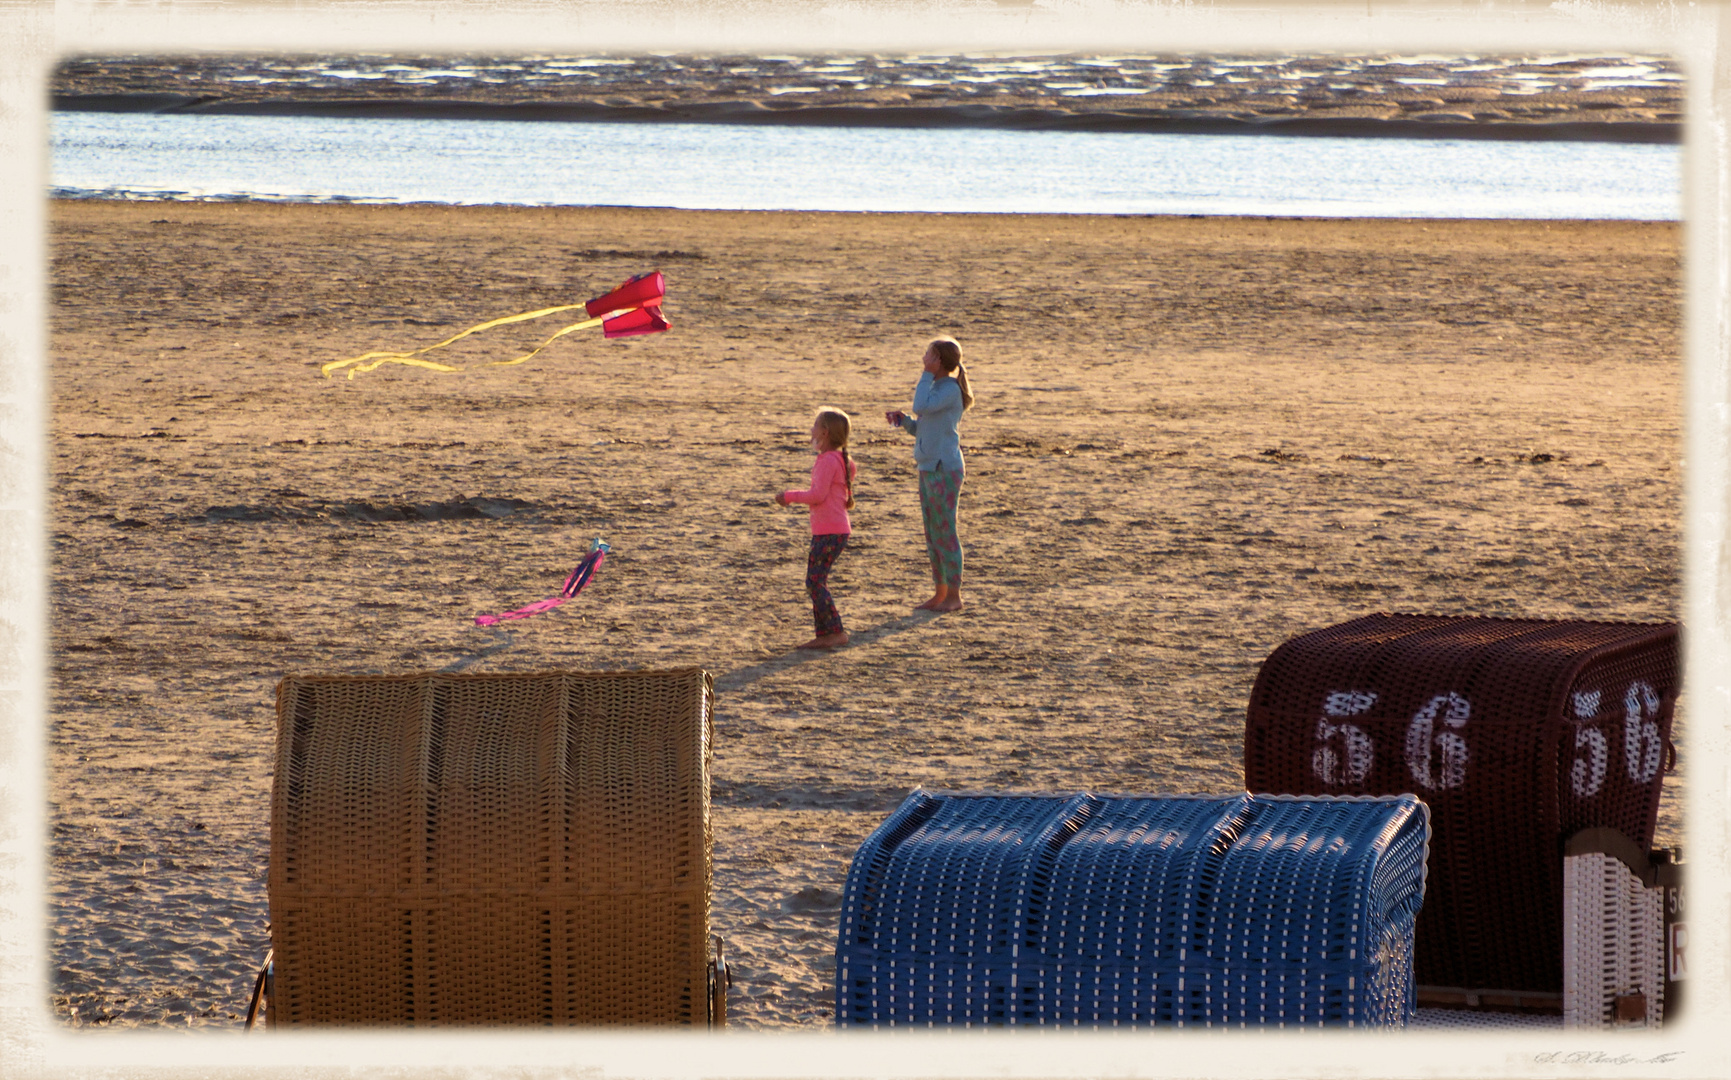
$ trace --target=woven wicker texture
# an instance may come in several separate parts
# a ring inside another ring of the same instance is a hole
[[[712,687],[707,672],[687,669],[667,672],[413,675],[378,677],[290,676],[279,683],[277,764],[273,788],[269,889],[275,969],[269,1019],[272,1024],[499,1025],[704,1024],[708,1016],[707,963],[711,839],[709,801]]]
[[[844,891],[837,949],[837,1022],[845,1026],[925,1025],[1212,1026],[1311,1025],[1399,1026],[1413,1014],[1412,933],[1423,894],[1428,826],[1424,805],[1410,796],[1391,799],[942,794],[916,791],[868,838],[855,855]]]
[[[1265,662],[1252,692],[1245,731],[1245,783],[1251,791],[1298,794],[1417,794],[1431,807],[1435,833],[1426,903],[1419,922],[1415,961],[1420,985],[1553,992],[1562,991],[1562,845],[1565,838],[1590,825],[1613,827],[1646,846],[1653,836],[1678,683],[1677,626],[1378,614],[1296,637],[1280,646]]]
[[[1648,887],[1618,857],[1594,852],[1564,857],[1564,1024],[1571,1027],[1610,1027],[1619,1025],[1615,1007],[1618,998],[1638,994],[1643,999],[1643,1015],[1633,1026],[1659,1026],[1664,1010],[1663,888]]]
[[[1556,1030],[1563,1026],[1562,1016],[1554,1015],[1444,1008],[1421,1008],[1415,1011],[1414,1019],[1408,1025],[1408,1029],[1475,1030],[1498,1029]]]

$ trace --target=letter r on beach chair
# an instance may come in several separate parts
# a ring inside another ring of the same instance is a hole
[[[696,668],[664,672],[409,675],[367,677],[289,676],[278,685],[278,753],[273,789],[269,887],[274,965],[266,1019],[272,1025],[701,1025],[717,1021],[724,992],[710,962],[711,830],[709,798],[713,689],[710,675]]]

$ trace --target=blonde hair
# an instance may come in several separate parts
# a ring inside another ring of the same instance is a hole
[[[847,447],[851,430],[851,420],[844,411],[831,407],[823,407],[817,411],[814,422],[823,428],[832,449],[840,451],[843,459],[843,474],[847,492],[845,508],[851,510],[854,506],[853,484],[851,475],[852,469]]]
[[[940,337],[931,341],[929,347],[934,351],[943,370],[955,378],[962,396],[964,411],[972,407],[975,401],[970,385],[966,369],[962,362],[962,349],[958,342],[948,337]]]

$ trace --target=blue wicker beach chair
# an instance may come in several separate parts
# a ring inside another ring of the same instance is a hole
[[[836,1016],[839,1026],[1404,1026],[1413,1012],[1412,929],[1422,900],[1429,831],[1427,809],[1416,798],[1168,797],[948,794],[915,791],[861,846],[847,875],[838,940]]]

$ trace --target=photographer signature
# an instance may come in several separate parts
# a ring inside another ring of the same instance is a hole
[[[1648,1057],[1628,1054],[1610,1054],[1599,1051],[1553,1051],[1534,1055],[1533,1062],[1543,1064],[1591,1065],[1598,1064],[1609,1065],[1664,1064],[1682,1056],[1682,1051],[1670,1052]]]

